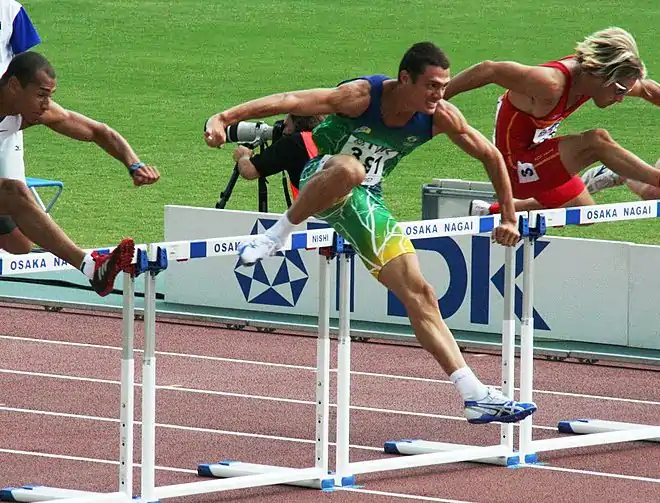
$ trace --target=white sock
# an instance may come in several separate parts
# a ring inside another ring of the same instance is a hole
[[[92,254],[87,253],[84,257],[80,269],[83,274],[89,279],[93,279],[95,267],[95,263],[91,255]]]
[[[273,226],[267,229],[265,233],[269,236],[274,238],[280,242],[280,243],[284,243],[293,231],[295,225],[290,222],[288,218],[288,212],[285,212],[278,220]]]
[[[484,398],[488,393],[486,386],[478,379],[470,368],[467,366],[457,370],[451,374],[450,379],[464,400],[479,400]]]

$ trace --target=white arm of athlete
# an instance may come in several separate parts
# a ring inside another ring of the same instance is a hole
[[[538,99],[555,99],[557,92],[561,92],[563,83],[556,72],[549,68],[536,66],[530,66],[511,61],[483,61],[460,72],[451,79],[445,93],[445,100],[450,99],[458,94],[490,84],[495,84],[505,89]]]
[[[355,80],[334,88],[305,90],[280,93],[267,96],[241,104],[214,115],[207,121],[204,135],[206,143],[211,147],[217,147],[223,145],[226,141],[225,126],[248,120],[269,117],[282,114],[291,114],[307,116],[312,115],[327,115],[337,113],[353,117],[359,116],[368,107],[370,99],[370,83],[365,80]]]

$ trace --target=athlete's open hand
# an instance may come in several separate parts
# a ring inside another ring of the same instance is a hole
[[[160,174],[156,168],[156,167],[149,165],[144,165],[132,173],[133,182],[135,186],[148,185],[152,184],[158,181],[160,177]]]
[[[515,246],[520,239],[520,234],[518,230],[516,222],[502,221],[493,231],[492,237],[493,241],[505,246]]]
[[[226,133],[225,128],[226,126],[218,114],[214,115],[206,122],[204,134],[204,139],[209,147],[221,147],[226,141]]]

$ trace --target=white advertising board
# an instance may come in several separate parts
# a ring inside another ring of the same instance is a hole
[[[562,340],[594,342],[660,350],[657,332],[660,318],[655,307],[660,305],[660,271],[650,271],[644,264],[660,264],[660,247],[638,247],[629,243],[546,237],[536,242],[535,257],[535,324],[538,336]],[[168,302],[193,305],[308,315],[317,315],[318,290],[317,284],[318,252],[301,250],[286,252],[286,256],[269,259],[251,268],[238,266],[236,257],[220,257],[186,263],[172,263],[165,275],[165,295]],[[489,235],[419,239],[426,231],[422,225],[411,238],[417,249],[423,273],[436,290],[441,310],[450,328],[472,331],[496,333],[502,331],[503,247],[491,244]],[[279,215],[179,206],[165,206],[165,241],[188,240],[254,234],[272,225]],[[352,319],[380,323],[408,325],[408,321],[401,303],[367,273],[366,269],[357,258],[354,263],[351,290]],[[522,277],[522,246],[517,249],[516,310],[520,316]],[[297,229],[317,228],[322,223],[311,220]],[[336,315],[337,304],[333,302],[331,315]]]

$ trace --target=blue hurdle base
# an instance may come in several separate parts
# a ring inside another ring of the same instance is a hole
[[[203,477],[226,478],[262,474],[285,470],[290,472],[291,468],[270,465],[266,465],[229,460],[224,460],[214,464],[200,464],[198,467],[198,475]],[[317,489],[332,489],[335,485],[333,477],[328,479],[306,480],[284,484],[293,486]]]
[[[567,420],[558,422],[558,432],[562,433],[581,434],[604,433],[609,432],[651,427],[651,425],[621,422],[593,419],[578,419],[574,420]],[[652,438],[641,440],[648,442],[660,442],[660,438]]]
[[[54,488],[45,486],[31,486],[27,485],[19,488],[10,488],[0,489],[0,501],[25,503],[30,502],[39,502],[57,500],[62,500],[91,501],[122,503],[130,503],[131,499],[122,493],[101,493],[85,491]]]
[[[428,441],[417,439],[400,439],[402,440],[388,441],[384,443],[384,452],[388,454],[410,455],[425,454],[440,452],[444,452],[472,447],[468,445]],[[471,461],[472,462],[511,467],[521,464],[519,456],[514,454],[512,456],[487,458]],[[536,454],[526,455],[525,463],[536,463]]]

